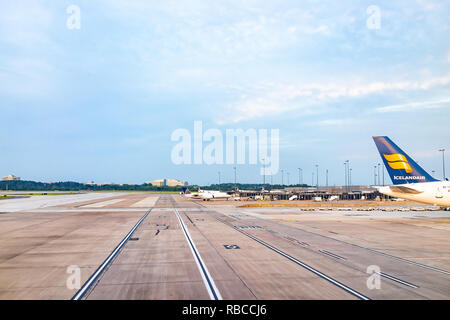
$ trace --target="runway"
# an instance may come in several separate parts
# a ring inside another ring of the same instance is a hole
[[[81,270],[81,285],[89,283],[89,279],[98,272],[97,277],[86,287],[81,299],[356,299],[450,299],[450,249],[449,218],[440,212],[402,214],[388,213],[380,216],[375,213],[309,213],[296,208],[239,208],[232,202],[221,205],[190,201],[179,194],[117,194],[119,195],[61,204],[57,206],[0,215],[0,299],[74,299],[80,290],[67,288],[67,266],[78,265]],[[380,279],[380,288],[370,288],[367,281],[371,276]],[[373,266],[378,268],[375,274],[366,272]]]

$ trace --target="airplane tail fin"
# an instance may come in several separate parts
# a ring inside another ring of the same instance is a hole
[[[394,185],[397,184],[426,182],[438,181],[431,176],[401,149],[386,136],[378,136],[373,138],[385,166]]]
[[[184,194],[190,194],[191,193],[187,187],[183,187],[182,189]]]

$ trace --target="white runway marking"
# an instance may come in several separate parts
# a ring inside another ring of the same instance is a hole
[[[179,214],[177,209],[174,208],[174,211],[178,219],[187,241],[190,247],[192,253],[196,262],[206,288],[211,299],[212,300],[222,300],[222,297],[211,276],[196,247],[190,235],[188,230]]]
[[[124,200],[125,199],[111,199],[113,200],[109,200],[95,203],[87,205],[82,206],[82,208],[99,208],[114,204],[120,202]]]
[[[156,202],[159,197],[157,196],[153,196],[149,197],[146,197],[146,198],[131,205],[131,207],[138,207],[145,208],[152,207],[154,206]]]
[[[80,290],[72,297],[72,300],[78,300],[82,299],[87,292],[88,292],[92,285],[96,282],[98,278],[104,271],[109,264],[119,252],[121,249],[127,242],[136,229],[137,229],[144,219],[148,216],[152,209],[151,207],[146,213],[136,224],[120,243],[117,246],[114,250],[101,265],[90,277],[84,284]]]
[[[117,196],[117,193],[85,193],[84,194],[56,195],[34,196],[28,198],[21,198],[5,200],[0,201],[0,212],[7,212],[28,211],[50,207],[85,201],[89,201],[106,198],[114,196]],[[130,193],[123,193],[124,196]]]

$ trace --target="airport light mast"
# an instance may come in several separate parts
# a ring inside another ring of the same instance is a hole
[[[221,175],[220,171],[218,173],[218,177],[219,181],[218,181],[219,183],[218,188],[220,192],[220,183],[221,183],[220,179],[220,175]]]
[[[319,186],[319,174],[318,169],[319,165],[316,164],[315,166],[316,168],[316,187],[318,190]]]
[[[346,160],[347,164],[347,193],[349,192],[350,178],[350,167],[349,160]]]
[[[263,166],[263,187],[265,184],[265,158],[262,158]]]
[[[281,169],[282,178],[281,181],[281,185],[284,185],[284,171],[285,170]]]
[[[442,152],[442,157],[443,173],[443,178],[444,182],[446,180],[445,169],[445,157],[444,152],[445,154],[445,149],[444,148],[440,149],[437,151]]]
[[[349,160],[347,160],[344,162],[345,174],[345,188],[347,193],[348,193],[349,177]]]
[[[378,164],[378,174],[377,172],[378,180],[378,185],[381,185],[380,178],[380,168],[381,164],[379,162]]]
[[[297,168],[298,170],[298,183],[299,185],[303,184],[303,172],[302,168]]]
[[[234,176],[235,188],[235,192],[237,187],[236,172],[236,166],[233,167],[234,171]]]
[[[377,183],[377,172],[376,171],[377,167],[375,164],[374,169],[374,185],[378,184]]]
[[[346,162],[344,162],[344,175],[345,179],[344,186],[344,191],[346,191],[347,187],[347,173],[346,166]]]

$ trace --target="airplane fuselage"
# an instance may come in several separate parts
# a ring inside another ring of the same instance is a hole
[[[413,183],[393,185],[394,186],[379,187],[379,192],[389,196],[396,197],[419,202],[423,203],[436,205],[444,207],[450,207],[450,181],[434,181],[436,182]]]
[[[205,190],[200,190],[200,191],[196,193],[186,194],[185,196],[191,199],[195,199],[207,201],[215,199],[217,200],[224,199],[229,199],[230,195],[224,192],[219,191]]]

